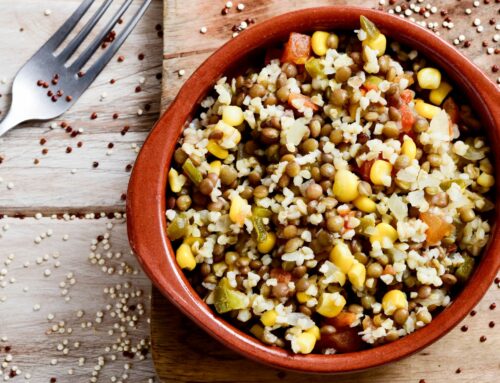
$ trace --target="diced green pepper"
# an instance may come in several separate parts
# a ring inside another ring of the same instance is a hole
[[[366,32],[368,39],[373,39],[377,37],[380,33],[380,32],[373,22],[369,20],[369,19],[362,15],[360,17],[360,24],[362,29]]]
[[[182,167],[187,176],[188,176],[195,185],[198,185],[203,179],[203,177],[201,173],[195,166],[189,158],[184,162],[184,163]]]
[[[324,72],[323,66],[319,58],[310,58],[305,64],[305,68],[306,70],[313,79],[317,77],[323,78],[327,77],[326,76]]]
[[[227,278],[223,278],[216,287],[214,291],[214,304],[216,311],[220,314],[235,310],[243,309],[249,306],[249,298],[243,293],[234,289],[231,287]]]
[[[263,218],[268,218],[272,216],[272,211],[266,208],[265,208],[258,206],[253,206],[252,211],[252,215]]]
[[[465,283],[470,277],[474,268],[475,262],[475,261],[472,257],[467,255],[463,255],[464,261],[457,269],[455,273],[455,275],[460,282]]]
[[[263,218],[261,217],[256,216],[252,216],[252,219],[255,231],[257,235],[257,241],[260,242],[264,242],[267,237],[267,232],[265,226],[263,222]]]
[[[184,237],[188,234],[188,219],[182,214],[176,216],[174,220],[168,225],[167,230],[167,234],[170,240],[174,241]]]

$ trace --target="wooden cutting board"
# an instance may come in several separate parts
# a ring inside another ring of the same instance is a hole
[[[466,318],[456,329],[432,346],[413,356],[392,364],[362,373],[333,377],[313,375],[304,375],[280,371],[250,361],[226,348],[210,337],[183,315],[153,287],[151,322],[152,352],[159,379],[163,382],[218,382],[267,383],[279,381],[292,382],[380,383],[435,382],[467,382],[490,383],[497,382],[500,371],[500,309],[490,310],[491,303],[500,301],[500,288],[494,284],[476,309],[477,314]],[[226,1],[218,0],[205,1],[193,0],[164,0],[164,52],[162,104],[164,108],[172,101],[185,80],[203,61],[211,53],[231,38],[233,26],[248,18],[253,18],[258,22],[287,11],[314,6],[338,4],[348,4],[378,7],[378,0],[333,1],[329,0],[265,0],[243,1],[246,7],[241,13],[236,10],[237,0],[226,16],[220,13]],[[492,41],[495,25],[489,25],[488,20],[498,12],[498,4],[491,0],[487,6],[481,1],[480,7],[473,7],[472,1],[435,0],[433,4],[438,10],[427,21],[438,21],[440,26],[444,18],[439,12],[446,10],[455,27],[449,31],[440,27],[440,34],[451,41],[463,33],[466,39],[460,43],[462,51],[470,57],[495,81],[497,74],[491,72],[491,66],[496,63],[500,65],[497,54],[488,55],[482,41],[486,41],[489,47],[498,48],[498,44]],[[480,35],[472,25],[474,18],[480,18],[484,30]],[[410,4],[404,1],[381,8],[387,9]],[[207,27],[206,35],[199,32],[201,27]],[[465,8],[472,9],[472,15],[466,15]],[[462,47],[467,40],[472,43],[468,48]],[[480,342],[480,336],[486,336],[486,342]],[[415,15],[416,20],[424,20],[423,16]],[[184,76],[179,76],[179,70],[184,70]],[[467,331],[462,331],[461,326],[467,326]],[[496,327],[490,327],[490,323],[497,323]]]

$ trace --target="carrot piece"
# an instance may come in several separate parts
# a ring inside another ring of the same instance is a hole
[[[406,103],[407,104],[413,100],[414,94],[411,90],[407,89],[403,90],[400,95],[402,101]]]
[[[303,65],[311,55],[311,47],[310,43],[311,39],[310,36],[294,32],[292,32],[287,43],[286,43],[282,57],[282,62],[286,62]]]
[[[326,319],[328,320],[325,321],[330,325],[334,326],[337,330],[342,329],[349,328],[352,323],[356,320],[356,314],[349,312],[343,311],[335,317]]]
[[[447,222],[443,217],[427,212],[421,212],[420,215],[420,219],[427,224],[428,228],[426,232],[426,241],[428,245],[434,245],[438,243],[443,238],[451,233],[453,229],[453,225]]]
[[[299,110],[304,106],[309,108],[313,110],[314,111],[316,111],[320,108],[315,104],[313,103],[309,97],[301,94],[295,93],[291,93],[289,96],[288,101],[289,105],[293,107],[294,109]]]
[[[378,86],[377,84],[365,82],[362,86],[362,88],[365,92],[365,95],[367,91],[374,90],[378,90]]]
[[[406,133],[411,132],[415,121],[415,117],[412,111],[408,105],[404,103],[402,103],[400,108],[401,116],[401,121],[402,131]]]

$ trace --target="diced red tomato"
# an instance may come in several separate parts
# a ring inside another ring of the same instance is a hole
[[[294,109],[299,110],[304,106],[309,108],[313,110],[314,111],[316,111],[320,108],[315,104],[313,103],[309,97],[301,94],[295,93],[291,93],[289,96],[288,101],[289,105],[293,107]]]
[[[404,103],[402,103],[400,108],[401,116],[401,121],[402,131],[406,133],[411,132],[415,121],[415,117],[412,111],[408,105]]]
[[[282,50],[277,48],[270,48],[266,50],[264,61],[265,65],[268,65],[272,60],[276,59],[280,59],[282,55]]]
[[[452,124],[456,124],[459,120],[459,113],[458,106],[451,97],[447,98],[443,105],[443,109],[446,111],[450,118]]]
[[[342,353],[354,352],[361,350],[365,347],[365,344],[361,338],[357,333],[361,330],[358,328],[348,328],[336,332],[332,334],[321,334],[321,338],[318,342],[318,348],[334,348],[337,352]]]
[[[407,89],[403,90],[400,95],[402,101],[406,103],[407,104],[413,100],[414,94],[411,90]]]
[[[293,31],[290,35],[289,39],[285,46],[281,61],[286,62],[303,65],[307,60],[310,56],[311,48],[310,43],[311,39],[310,36],[294,32]]]
[[[453,225],[447,222],[443,217],[427,212],[421,212],[420,215],[420,219],[427,224],[428,228],[426,232],[426,241],[428,245],[434,245],[438,243],[443,238],[451,233],[453,229]]]
[[[284,270],[280,268],[275,268],[270,270],[270,277],[275,279],[280,283],[287,283],[291,281],[292,277],[291,273]]]
[[[327,318],[325,322],[330,325],[334,326],[337,330],[348,328],[349,328],[351,324],[355,321],[357,317],[356,314],[349,312],[343,311],[335,317],[331,318]]]

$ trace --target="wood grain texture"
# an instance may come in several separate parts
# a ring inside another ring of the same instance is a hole
[[[85,131],[75,138],[61,128],[50,129],[51,122],[32,122],[24,124],[0,139],[0,381],[47,383],[53,377],[59,382],[83,383],[91,381],[99,356],[104,356],[105,364],[98,373],[97,382],[124,381],[144,383],[154,380],[155,373],[149,354],[132,358],[113,348],[118,339],[127,340],[134,347],[142,340],[149,343],[149,302],[150,282],[140,270],[129,248],[124,220],[56,220],[45,217],[51,214],[123,211],[125,206],[121,195],[126,192],[129,175],[126,167],[134,161],[136,153],[158,115],[160,94],[162,40],[155,27],[162,24],[162,1],[154,0],[146,14],[117,55],[123,55],[125,60],[119,63],[115,57],[73,108],[55,122],[65,121],[76,130],[81,128]],[[82,0],[0,0],[0,120],[6,112],[11,99],[11,83],[17,70],[64,21]],[[119,321],[115,311],[122,303],[119,298],[104,293],[104,289],[119,286],[123,291],[140,290],[143,294],[130,302],[142,303],[145,311],[133,326],[124,323],[124,333],[114,327]],[[98,251],[116,271],[111,275],[89,261],[91,241],[106,233],[110,235],[110,249],[104,249],[100,243]],[[5,214],[31,216],[42,212],[45,218],[2,218]],[[65,333],[50,333],[51,327],[64,320]],[[8,379],[15,365],[21,376]],[[114,1],[110,11],[115,10],[123,1]],[[134,11],[142,2],[134,1],[130,11]],[[99,115],[96,120],[89,119],[93,111]],[[39,245],[35,243],[36,238],[46,235]],[[125,126],[131,127],[125,135],[120,134]],[[13,360],[4,366],[8,353]],[[72,284],[68,273],[72,273],[76,284]],[[102,322],[97,322],[100,310],[103,314]],[[109,251],[115,254],[111,260],[106,257]],[[70,351],[64,355],[65,340]],[[97,0],[91,11],[104,1]],[[142,61],[137,58],[141,52],[146,56]],[[131,271],[120,276],[119,269]],[[39,144],[42,137],[48,141],[43,145]],[[45,10],[51,10],[50,16],[44,16]],[[135,92],[136,86],[141,86],[142,92]],[[93,161],[99,162],[99,167],[93,168]],[[48,314],[54,314],[54,319],[48,320]],[[115,224],[111,230],[106,226],[111,223]],[[77,314],[78,310],[84,311],[80,318]]]
[[[414,356],[392,364],[362,373],[332,377],[305,375],[280,371],[252,362],[229,350],[210,337],[184,316],[157,291],[153,288],[151,326],[153,359],[161,382],[210,382],[269,383],[279,381],[292,382],[356,382],[361,383],[418,382],[423,378],[427,383],[448,381],[492,383],[498,381],[500,362],[497,352],[500,346],[500,335],[497,328],[490,328],[487,323],[500,320],[500,312],[489,310],[489,304],[500,299],[500,288],[493,286],[478,306],[476,316],[466,318],[461,325],[435,344]],[[166,108],[190,74],[216,49],[232,37],[231,27],[250,17],[258,22],[287,11],[314,6],[338,4],[347,4],[378,7],[378,1],[343,1],[313,0],[271,1],[257,0],[245,2],[245,10],[240,13],[233,9],[224,17],[220,12],[225,2],[210,2],[165,0],[165,35],[162,94],[162,107]],[[425,21],[444,21],[439,11],[445,9],[456,26],[450,30],[439,28],[441,36],[450,43],[462,33],[472,44],[466,49],[461,42],[460,49],[495,81],[495,75],[490,69],[493,64],[498,63],[498,56],[488,54],[480,42],[487,41],[489,47],[499,47],[491,39],[495,31],[487,22],[497,10],[498,6],[493,5],[474,8],[471,1],[440,0],[432,2],[439,10]],[[474,18],[480,18],[484,27],[484,33],[479,35],[471,25]],[[199,33],[201,26],[206,26],[209,30],[204,36]],[[473,8],[472,16],[465,16],[465,8]],[[464,324],[470,329],[463,333],[459,327]],[[487,341],[482,343],[478,340],[483,335],[487,335]],[[179,69],[186,70],[183,78],[178,75]],[[409,3],[400,1],[389,8]],[[416,20],[424,20],[424,16],[415,15]],[[455,373],[459,367],[461,372]]]
[[[7,368],[0,367],[0,380],[16,365],[22,374],[12,382],[24,381],[23,375],[30,374],[32,383],[47,383],[53,376],[59,382],[88,382],[99,356],[104,356],[106,362],[99,374],[99,382],[109,382],[112,375],[119,377],[125,372],[125,362],[134,366],[128,373],[131,381],[144,383],[155,375],[149,354],[142,360],[126,357],[119,351],[105,352],[106,347],[112,348],[117,338],[128,339],[134,346],[143,339],[149,339],[149,304],[150,282],[141,272],[134,256],[130,254],[124,219],[75,220],[68,221],[45,218],[40,219],[28,218],[23,220],[10,218],[0,220],[0,361],[4,361],[7,354],[12,354],[12,361]],[[128,304],[143,303],[145,314],[133,313],[138,316],[137,324],[131,327],[126,321],[123,334],[113,326],[121,321],[113,314],[121,300],[104,293],[105,289],[121,285],[120,291],[129,293],[140,290],[143,294],[138,298],[131,298]],[[103,271],[100,265],[92,264],[89,260],[91,240],[109,233],[110,249],[105,251],[101,243],[96,252],[102,253],[107,265],[116,269],[112,276]],[[64,321],[65,333],[48,333],[59,321]],[[37,244],[34,239],[50,230],[52,234]],[[66,356],[58,346],[66,340],[69,352]],[[107,251],[113,252],[112,260],[104,256]],[[98,312],[103,312],[103,320],[98,324]],[[124,264],[129,271],[119,276],[119,270],[125,270]],[[85,358],[84,364],[79,365],[79,358]],[[53,320],[48,319],[49,314],[54,314]],[[83,310],[83,315],[79,317],[78,310]],[[117,252],[123,255],[119,258],[115,257]],[[35,311],[35,305],[39,305],[40,309]],[[73,375],[67,374],[73,368]],[[65,288],[69,291],[63,296]],[[117,360],[111,360],[113,354]],[[112,222],[113,228],[107,227]]]
[[[117,55],[124,56],[125,60],[119,63],[115,57],[74,107],[60,118],[49,122],[29,122],[11,131],[0,139],[0,181],[0,206],[3,214],[44,212],[48,214],[61,211],[104,211],[124,210],[124,201],[120,198],[126,190],[129,176],[126,166],[134,162],[136,152],[130,145],[140,146],[158,115],[159,105],[161,64],[162,41],[155,27],[161,23],[162,2],[158,0],[153,3]],[[33,0],[14,1],[0,0],[0,50],[2,54],[0,63],[0,119],[7,112],[11,96],[11,84],[16,72],[22,65],[64,21],[79,4],[81,0],[52,0],[44,2]],[[75,130],[84,129],[83,133],[73,138],[61,128],[50,129],[50,124],[65,121]],[[120,134],[125,126],[129,127],[127,135]],[[51,9],[51,16],[44,16],[45,9]],[[10,190],[5,186],[11,181],[15,187]],[[98,118],[91,121],[90,116],[95,111]],[[140,52],[146,56],[142,61],[137,58]],[[114,2],[111,9],[116,9],[120,2]],[[39,145],[42,138],[48,141],[43,145]],[[107,149],[110,142],[114,145],[112,150]],[[111,79],[117,80],[114,85],[109,84]],[[136,93],[136,86],[141,86],[141,91]],[[97,168],[92,167],[94,162],[100,163]],[[103,1],[97,1],[92,10]],[[39,159],[39,165],[34,164],[35,159]],[[134,2],[133,9],[141,2]],[[82,142],[82,148],[78,147],[77,142]],[[116,112],[119,118],[112,118]],[[41,152],[47,148],[47,155]]]

